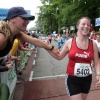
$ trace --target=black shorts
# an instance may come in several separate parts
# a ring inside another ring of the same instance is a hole
[[[100,52],[98,52],[98,56],[100,59]]]
[[[77,95],[75,94],[85,93],[85,94],[89,93],[91,85],[92,79],[92,75],[91,75],[84,77],[79,77],[67,75],[66,74],[65,83],[68,96]]]

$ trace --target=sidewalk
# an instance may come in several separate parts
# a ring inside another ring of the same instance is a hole
[[[34,52],[31,57],[29,59],[26,66],[25,70],[23,70],[23,76],[25,80],[25,82],[22,81],[21,83],[17,84],[16,83],[16,87],[15,94],[13,100],[68,100],[68,95],[67,97],[65,86],[65,82],[64,77],[60,78],[56,78],[43,80],[34,80],[29,82],[28,80],[29,80],[30,73],[32,69],[32,66],[34,58]],[[95,75],[93,75],[93,78],[90,92],[88,96],[87,100],[100,100],[100,87],[98,88],[95,87],[96,81]]]
[[[24,91],[24,84],[29,81],[30,73],[32,69],[33,62],[34,58],[34,51],[31,55],[31,57],[29,57],[28,61],[25,68],[22,72],[23,73],[22,76],[24,78],[25,82],[22,80],[20,80],[20,82],[16,84],[15,93],[13,99],[14,100],[22,100],[23,95]]]

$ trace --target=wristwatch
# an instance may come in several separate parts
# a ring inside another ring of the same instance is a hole
[[[53,50],[54,48],[54,46],[51,46],[53,47],[49,50]]]

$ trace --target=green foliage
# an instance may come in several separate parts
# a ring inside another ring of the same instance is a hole
[[[41,0],[41,1],[43,5],[43,6],[40,7],[40,11],[38,15],[39,15],[38,18],[37,25],[40,26],[43,32],[48,34],[49,33],[53,32],[54,31],[58,31],[58,30],[60,31],[62,27],[69,27],[76,24],[76,21],[81,17],[86,16],[90,17],[90,18],[92,21],[93,22],[95,18],[96,18],[100,17],[100,5],[99,0]],[[58,10],[56,9],[59,8]]]

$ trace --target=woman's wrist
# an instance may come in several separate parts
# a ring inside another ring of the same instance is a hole
[[[44,49],[49,50],[53,50],[54,48],[54,46],[49,45],[49,48],[45,49],[47,48]]]
[[[54,48],[54,46],[52,46],[50,50],[53,50]]]

